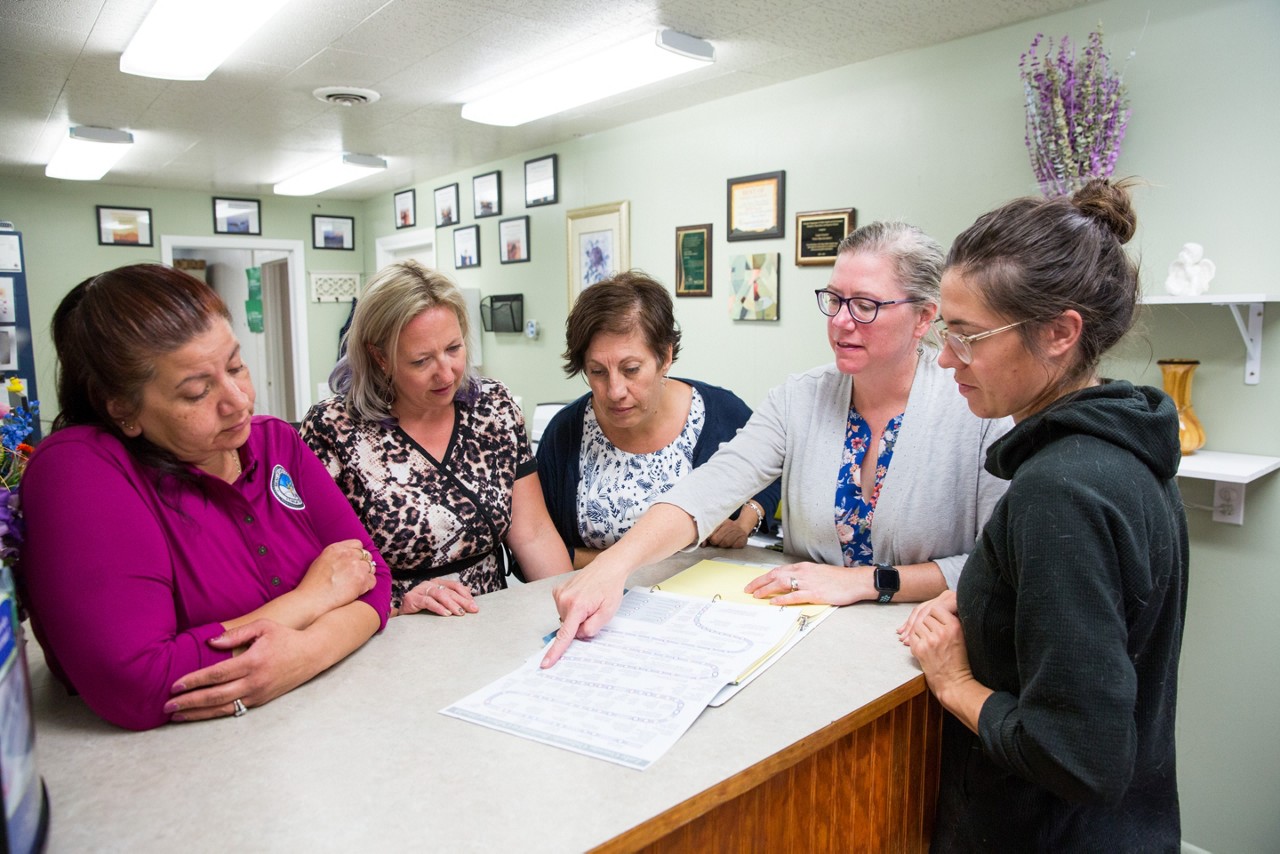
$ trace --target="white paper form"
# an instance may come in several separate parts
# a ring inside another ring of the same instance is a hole
[[[795,618],[779,609],[698,600],[672,594],[633,590],[625,595],[614,619],[591,641],[574,640],[554,668],[540,670],[541,653],[527,660],[520,668],[441,711],[441,713],[519,736],[641,770],[657,760],[684,733],[721,688],[774,647],[795,624]]]

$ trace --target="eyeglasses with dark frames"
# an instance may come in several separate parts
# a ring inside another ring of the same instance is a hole
[[[1015,328],[1031,321],[1032,317],[994,329],[968,335],[960,335],[950,331],[943,320],[939,318],[935,323],[935,330],[945,344],[964,365],[971,365],[973,360],[972,344],[976,342]]]
[[[820,311],[828,317],[835,317],[842,307],[846,308],[851,318],[857,323],[869,324],[875,321],[882,307],[900,304],[926,302],[925,298],[915,297],[884,301],[879,301],[863,297],[843,297],[826,289],[818,289],[815,293]]]

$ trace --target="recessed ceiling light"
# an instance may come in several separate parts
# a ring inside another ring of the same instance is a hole
[[[67,137],[63,138],[45,170],[45,176],[73,180],[100,180],[130,148],[134,138],[130,132],[114,129],[86,126],[70,127]]]
[[[369,176],[387,168],[387,161],[377,156],[347,153],[330,159],[274,185],[273,189],[276,194],[284,195],[303,196],[313,195]]]
[[[120,57],[120,71],[135,75],[174,80],[204,80],[289,0],[157,0]]]

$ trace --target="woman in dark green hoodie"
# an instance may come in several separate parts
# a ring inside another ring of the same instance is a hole
[[[1140,296],[1137,270],[1122,249],[1137,223],[1125,186],[1094,180],[1070,197],[1019,199],[981,217],[955,240],[942,281],[942,366],[954,368],[959,391],[980,418],[1013,416],[1016,426],[990,449],[985,467],[1010,483],[968,560],[957,591],[918,606],[901,631],[944,709],[942,776],[933,844],[934,851],[1178,851],[1180,842],[1174,730],[1177,672],[1186,602],[1188,552],[1185,514],[1175,478],[1180,458],[1176,407],[1162,391],[1098,377],[1098,359],[1130,329]]]

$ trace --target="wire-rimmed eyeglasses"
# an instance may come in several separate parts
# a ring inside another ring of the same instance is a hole
[[[935,330],[944,343],[961,362],[966,365],[972,364],[973,359],[972,344],[981,340],[1015,328],[1031,321],[1032,317],[994,329],[968,335],[960,335],[950,331],[943,320],[939,318],[935,323]]]
[[[857,323],[870,324],[877,318],[880,308],[897,304],[925,302],[925,298],[915,297],[884,301],[879,301],[864,297],[843,297],[827,289],[818,289],[815,293],[820,311],[828,317],[836,317],[842,306],[846,308],[851,318]]]

